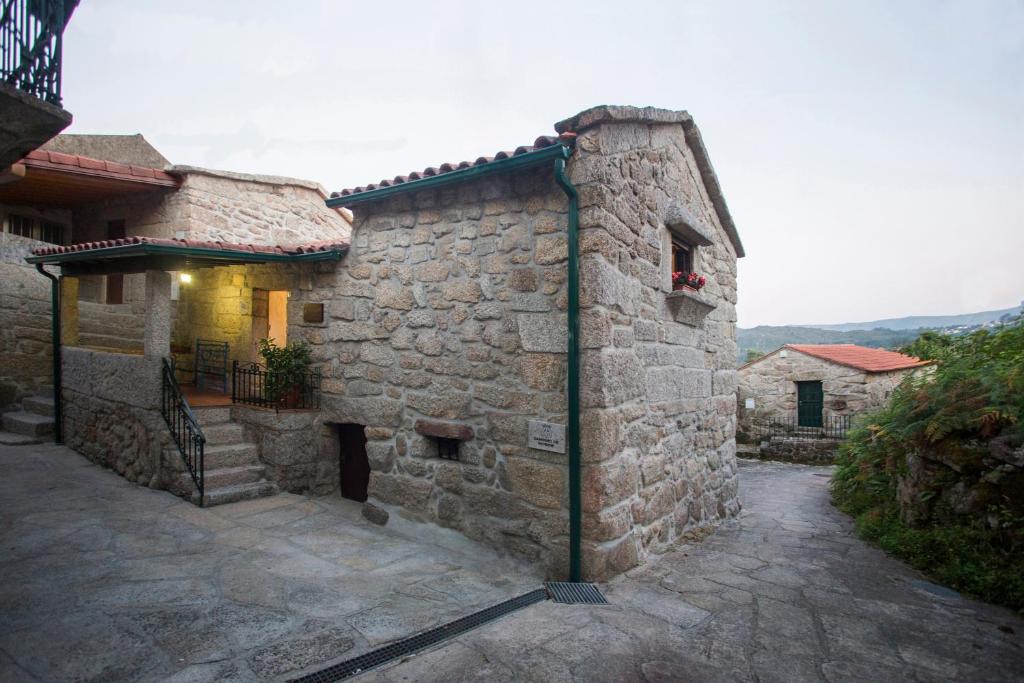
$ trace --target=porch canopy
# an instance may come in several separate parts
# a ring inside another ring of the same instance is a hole
[[[294,247],[267,246],[218,242],[133,236],[124,238],[63,246],[54,246],[37,249],[25,260],[32,264],[60,266],[62,275],[73,276],[118,273],[140,273],[150,271],[180,271],[214,266],[278,263],[297,263],[339,260],[348,251],[348,244],[334,241],[320,242]]]

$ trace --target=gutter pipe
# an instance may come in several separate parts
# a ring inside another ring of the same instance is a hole
[[[55,440],[56,444],[64,444],[63,435],[62,402],[61,400],[62,386],[61,366],[62,362],[61,344],[60,282],[57,277],[46,271],[41,263],[34,264],[38,272],[51,280],[51,330],[53,367],[52,372],[53,396],[54,402]]]
[[[569,582],[581,582],[581,461],[580,434],[580,376],[579,331],[580,304],[579,297],[578,200],[578,192],[565,173],[566,162],[569,152],[566,147],[564,156],[555,160],[554,171],[556,181],[568,199],[568,275],[567,290],[568,298],[567,311],[568,333],[567,337],[568,393],[568,422],[567,429],[569,484],[569,561]]]

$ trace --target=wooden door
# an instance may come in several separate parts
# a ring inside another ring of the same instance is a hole
[[[364,426],[357,424],[338,424],[340,448],[340,487],[342,497],[361,502],[366,501],[368,496],[368,484],[370,469],[367,456]]]
[[[815,427],[819,428],[822,426],[823,390],[821,381],[803,381],[797,382],[798,404],[798,426],[805,427]]]
[[[254,360],[261,359],[258,350],[258,341],[269,336],[269,291],[262,289],[253,289],[251,307],[252,314],[251,335],[251,349],[250,358]]]

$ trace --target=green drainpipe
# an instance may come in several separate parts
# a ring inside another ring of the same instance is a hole
[[[579,293],[578,203],[578,192],[565,173],[566,164],[565,159],[569,153],[567,148],[564,156],[554,161],[555,180],[568,198],[568,349],[568,423],[567,428],[569,483],[570,562],[569,581],[578,583],[581,579],[581,465],[580,442],[580,369],[579,346],[579,318],[580,314]]]
[[[61,325],[60,312],[60,286],[59,279],[45,270],[42,263],[35,263],[37,271],[51,280],[51,330],[53,366],[53,386],[55,433],[55,442],[59,444],[64,443],[63,436],[63,429],[61,391],[62,382],[61,375],[61,338],[60,331]]]

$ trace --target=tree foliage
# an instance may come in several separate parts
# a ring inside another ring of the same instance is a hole
[[[1016,500],[991,506],[981,518],[964,518],[949,514],[935,519],[925,528],[911,529],[900,521],[899,478],[908,472],[908,458],[924,452],[939,453],[951,464],[950,473],[983,472],[989,444],[997,438],[1015,448],[1024,443],[1024,325],[1013,325],[956,337],[927,332],[901,350],[912,355],[937,361],[933,371],[921,373],[898,386],[885,407],[859,420],[840,450],[832,486],[836,505],[857,518],[858,529],[868,538],[955,587],[1019,609],[1024,608],[1024,517],[1020,512],[1024,501]]]

